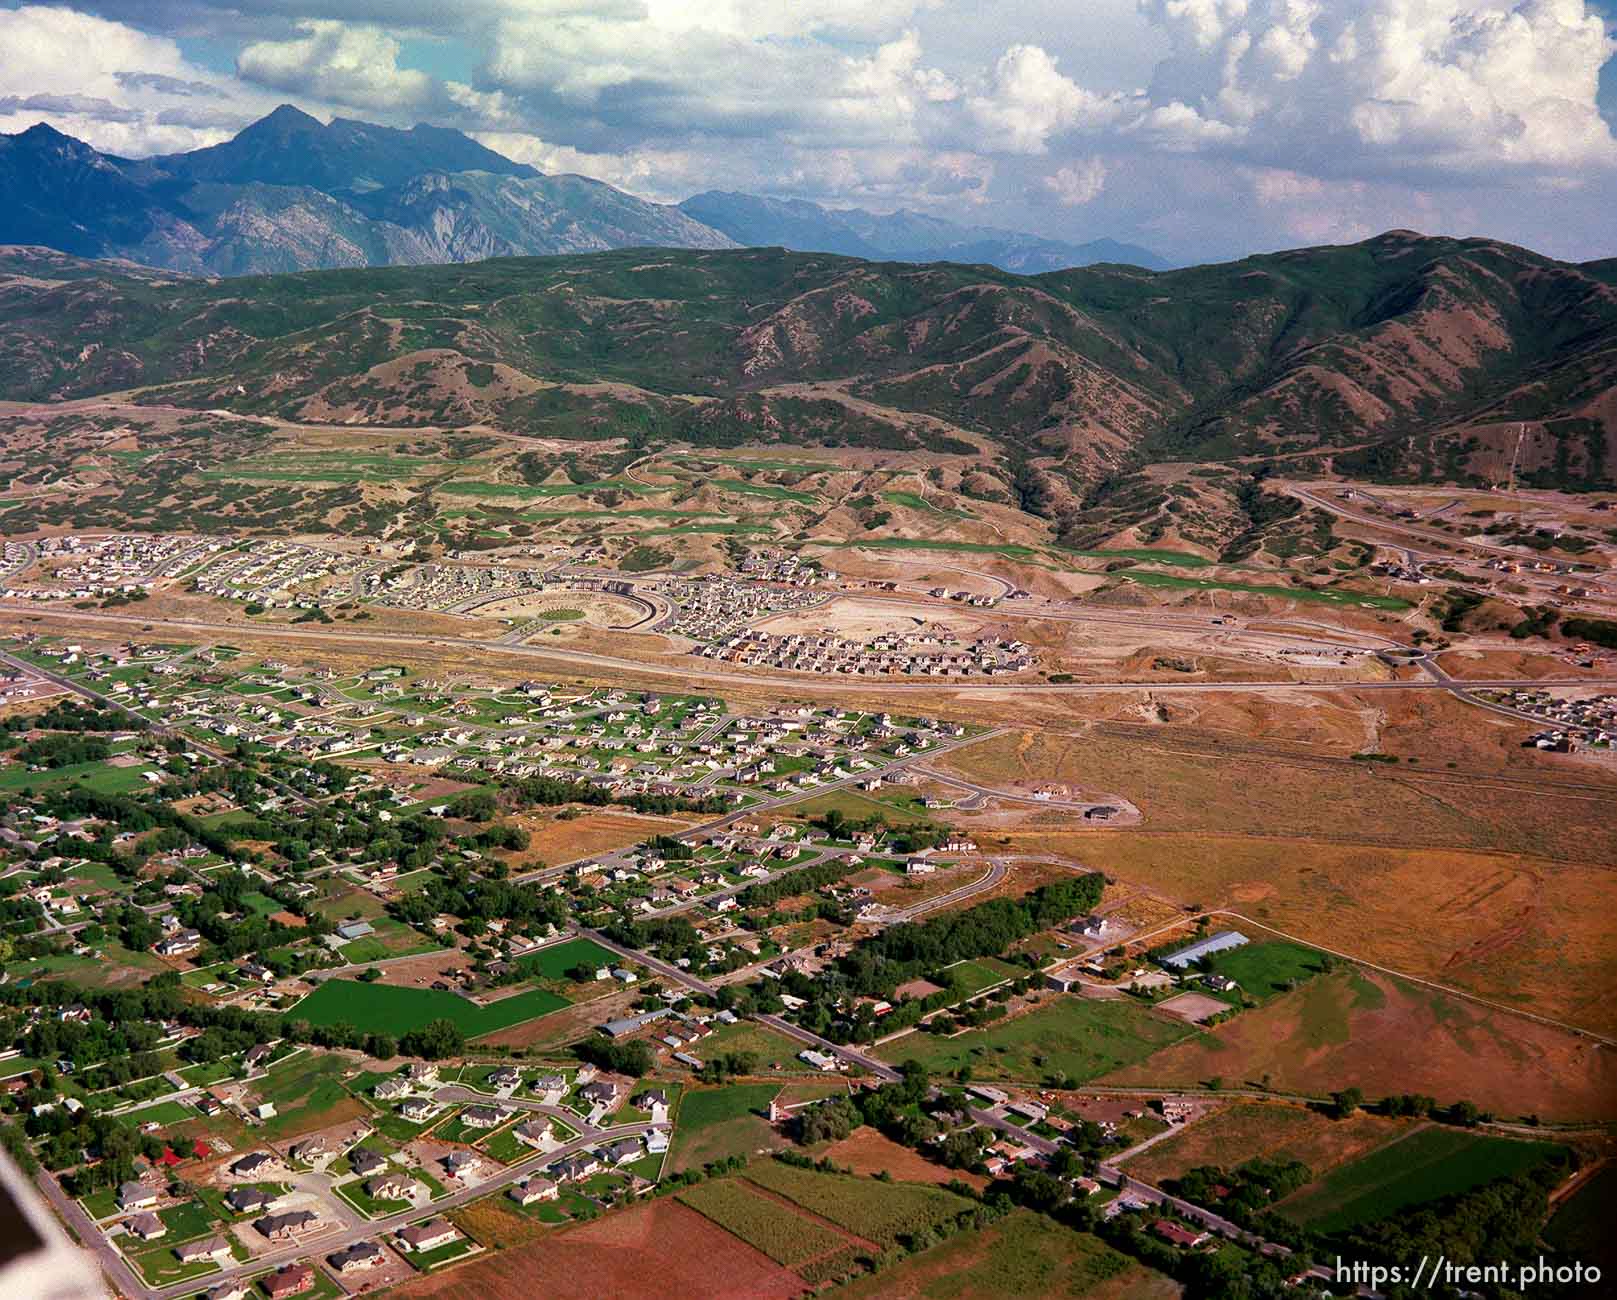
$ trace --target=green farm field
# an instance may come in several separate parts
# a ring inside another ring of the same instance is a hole
[[[1411,1133],[1327,1174],[1322,1180],[1295,1193],[1277,1206],[1279,1214],[1318,1231],[1333,1232],[1383,1218],[1407,1207],[1462,1192],[1493,1180],[1522,1172],[1563,1150],[1555,1144],[1481,1136],[1453,1128],[1433,1125]]]
[[[797,1168],[772,1159],[754,1161],[745,1172],[747,1179],[848,1231],[891,1249],[904,1238],[932,1228],[971,1208],[974,1203],[941,1188],[908,1183],[889,1183],[870,1178]]]
[[[364,1032],[381,1032],[400,1035],[438,1018],[452,1020],[468,1038],[492,1033],[541,1016],[569,1005],[566,1000],[545,990],[528,990],[481,1007],[455,994],[437,990],[407,988],[330,979],[288,1011],[287,1015],[319,1025],[350,1024]]]
[[[785,1267],[795,1267],[848,1246],[848,1239],[819,1223],[749,1188],[746,1183],[733,1179],[701,1183],[678,1194],[680,1201]]]
[[[958,1234],[936,1247],[839,1289],[836,1295],[852,1300],[998,1300],[1003,1296],[1048,1297],[1052,1300],[1074,1300],[1078,1297],[1127,1298],[1131,1300],[1174,1300],[1180,1289],[1170,1279],[1134,1263],[1090,1234],[1075,1232],[1027,1210],[1016,1210],[999,1222],[981,1231]]]
[[[1061,996],[1021,1016],[949,1038],[923,1033],[911,1033],[879,1048],[877,1055],[894,1063],[914,1058],[934,1073],[950,1073],[968,1066],[974,1078],[1039,1081],[1062,1075],[1081,1082],[1145,1059],[1149,1055],[1196,1032],[1190,1026],[1160,1016],[1130,1000],[1106,1001]]]

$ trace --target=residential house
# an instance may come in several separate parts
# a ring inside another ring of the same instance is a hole
[[[210,1259],[219,1259],[231,1254],[231,1246],[221,1237],[212,1237],[179,1244],[173,1250],[180,1263],[190,1263]]]
[[[1207,1240],[1210,1234],[1204,1231],[1195,1231],[1167,1219],[1158,1219],[1152,1225],[1151,1231],[1161,1239],[1180,1248],[1193,1249]]]
[[[501,1108],[481,1105],[473,1105],[465,1108],[459,1117],[462,1124],[468,1128],[489,1129],[497,1127],[506,1120],[509,1112]]]
[[[390,1076],[381,1080],[376,1084],[373,1095],[380,1101],[391,1101],[409,1095],[411,1088],[409,1082],[398,1076]]]
[[[270,1300],[278,1300],[310,1290],[315,1285],[316,1271],[308,1264],[299,1262],[284,1267],[262,1280],[261,1285]]]
[[[286,1172],[286,1168],[279,1158],[271,1153],[259,1151],[250,1153],[234,1162],[230,1169],[232,1175],[245,1178],[258,1178]]]
[[[400,1172],[391,1172],[369,1179],[365,1184],[364,1189],[367,1196],[376,1201],[410,1200],[419,1185],[412,1178]]]
[[[501,1066],[490,1073],[488,1077],[489,1084],[496,1088],[513,1088],[519,1085],[521,1081],[521,1071],[514,1066]]]
[[[558,1184],[542,1176],[536,1175],[510,1188],[508,1195],[520,1205],[525,1206],[558,1199],[560,1190]]]
[[[413,1252],[426,1252],[459,1239],[459,1232],[447,1219],[435,1218],[419,1224],[411,1225],[397,1232],[396,1237],[405,1248]]]
[[[261,1234],[270,1240],[281,1241],[291,1240],[299,1234],[310,1230],[318,1221],[318,1215],[313,1211],[306,1209],[296,1209],[265,1216],[256,1221],[254,1225]]]
[[[255,1187],[236,1187],[227,1192],[224,1199],[226,1205],[233,1213],[242,1214],[256,1212],[270,1207],[275,1198],[269,1194]]]
[[[456,1150],[444,1157],[441,1162],[447,1173],[456,1178],[466,1178],[475,1173],[481,1164],[479,1157],[469,1150]]]
[[[619,1165],[629,1163],[639,1158],[644,1152],[644,1146],[638,1138],[625,1138],[607,1145],[603,1153],[612,1164]]]
[[[167,1227],[155,1213],[143,1212],[128,1220],[125,1225],[127,1231],[145,1241],[153,1241],[167,1234]]]
[[[120,1185],[117,1195],[118,1208],[125,1210],[134,1210],[146,1208],[155,1205],[158,1199],[157,1191],[145,1184],[135,1181],[128,1181]]]
[[[554,1131],[550,1119],[537,1118],[516,1126],[513,1131],[515,1137],[524,1144],[535,1147],[540,1147],[550,1140]]]
[[[364,1177],[379,1173],[387,1168],[387,1161],[382,1155],[368,1148],[357,1147],[348,1154],[350,1166],[355,1174]]]
[[[412,1122],[422,1122],[430,1118],[437,1108],[435,1103],[425,1098],[412,1097],[405,1100],[400,1104],[398,1109],[400,1116]]]
[[[611,1081],[598,1080],[584,1085],[579,1089],[579,1096],[584,1100],[594,1105],[613,1106],[622,1094],[619,1086]]]
[[[199,951],[202,943],[202,935],[194,929],[180,929],[158,941],[153,950],[160,955],[177,957],[188,956]]]
[[[386,1262],[386,1252],[378,1244],[371,1242],[358,1242],[327,1257],[330,1264],[339,1275],[349,1275],[378,1267]]]

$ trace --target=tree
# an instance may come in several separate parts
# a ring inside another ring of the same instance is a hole
[[[433,1060],[459,1055],[463,1052],[465,1044],[463,1031],[452,1021],[446,1018],[439,1018],[418,1029],[409,1031],[400,1040],[399,1047],[403,1054]]]
[[[1332,1093],[1332,1118],[1345,1119],[1357,1111],[1363,1105],[1363,1093],[1357,1086],[1352,1087]]]

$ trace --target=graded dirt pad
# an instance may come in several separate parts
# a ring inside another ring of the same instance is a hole
[[[1288,836],[1153,833],[1142,830],[1114,835],[1014,835],[1008,852],[1067,852],[1125,882],[1152,889],[1181,904],[1228,911],[1307,942],[1606,1035],[1617,1033],[1617,1008],[1605,993],[1617,980],[1617,941],[1608,922],[1617,901],[1617,874],[1594,858],[1585,863],[1559,862],[1509,853],[1352,845]]]
[[[538,1295],[550,1300],[598,1300],[603,1296],[633,1296],[653,1300],[772,1300],[801,1295],[805,1287],[798,1277],[672,1198],[661,1198],[558,1232],[540,1242],[493,1254],[440,1275],[419,1277],[391,1294],[403,1297],[433,1297],[437,1300],[529,1300]]]
[[[859,1174],[877,1174],[885,1171],[898,1181],[927,1183],[941,1185],[957,1180],[981,1190],[988,1180],[980,1176],[950,1169],[928,1160],[912,1149],[896,1143],[873,1128],[862,1126],[847,1137],[831,1145],[821,1155],[836,1165]]]
[[[1229,1003],[1207,995],[1188,991],[1157,1004],[1159,1010],[1172,1014],[1193,1023],[1200,1023],[1229,1009]]]
[[[1122,1086],[1194,1087],[1216,1077],[1233,1086],[1267,1085],[1278,1091],[1318,1096],[1355,1085],[1370,1099],[1406,1092],[1427,1094],[1444,1103],[1467,1099],[1503,1118],[1536,1115],[1548,1121],[1608,1121],[1617,1117],[1617,1051],[1584,1037],[1355,967],[1324,976],[1211,1030],[1165,1048],[1100,1080]]]
[[[1129,1175],[1153,1183],[1181,1176],[1190,1169],[1210,1165],[1228,1169],[1255,1158],[1301,1160],[1317,1176],[1395,1138],[1410,1128],[1413,1122],[1384,1118],[1361,1111],[1344,1120],[1333,1120],[1299,1105],[1287,1103],[1238,1103],[1196,1122],[1151,1147],[1125,1165]]]
[[[1020,620],[1007,621],[960,607],[953,608],[930,601],[932,608],[887,600],[874,596],[839,596],[822,606],[780,614],[758,622],[758,628],[776,635],[830,635],[859,641],[882,634],[936,633],[971,639],[983,633],[991,623],[1000,634],[1015,638]]]

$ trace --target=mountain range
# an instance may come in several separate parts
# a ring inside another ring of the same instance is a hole
[[[1078,246],[906,212],[885,216],[733,194],[706,193],[677,206],[648,202],[586,176],[549,175],[505,157],[456,130],[423,125],[404,130],[338,118],[327,124],[285,104],[223,144],[184,153],[132,159],[109,155],[43,124],[0,140],[0,244],[45,246],[87,258],[115,258],[187,273],[233,275],[347,267],[466,262],[501,256],[574,253],[640,246],[712,249],[761,244],[916,262],[951,260],[986,263],[1022,273],[1113,260],[1160,266],[1149,251],[1106,241]]]
[[[1029,274],[1104,263],[1130,264],[1160,271],[1169,265],[1149,249],[1108,239],[1072,244],[992,227],[965,226],[923,213],[905,210],[883,215],[860,209],[831,209],[803,200],[785,200],[710,190],[681,202],[680,210],[745,246],[778,246],[795,250],[839,253],[868,259],[914,262],[950,261],[987,264],[1017,273]]]
[[[1391,232],[1356,245],[1310,248],[1167,272],[1109,265],[1024,276],[953,262],[920,267],[780,249],[646,250],[221,280],[174,278],[40,250],[0,250],[0,390],[14,400],[52,401],[140,388],[140,400],[317,422],[453,428],[481,425],[567,441],[683,442],[708,446],[785,442],[922,450],[973,458],[1039,511],[1102,494],[1142,467],[1177,462],[1283,466],[1403,480],[1517,481],[1574,488],[1606,486],[1617,470],[1617,260],[1571,265],[1499,242]],[[1138,486],[1190,525],[1196,509],[1194,479]]]

